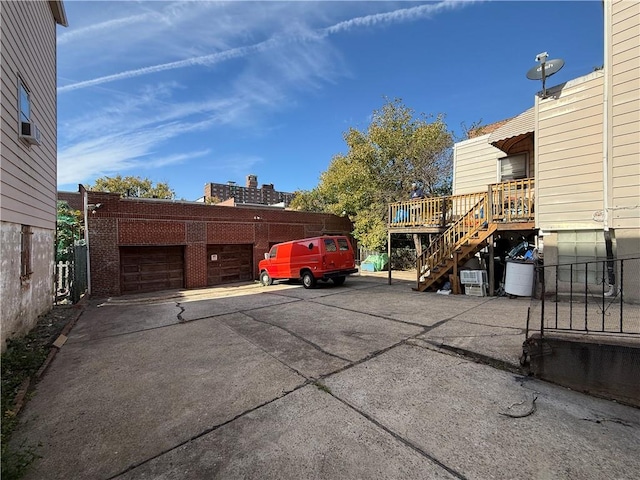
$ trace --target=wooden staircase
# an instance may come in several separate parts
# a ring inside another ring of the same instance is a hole
[[[417,287],[413,290],[422,291],[434,288],[439,282],[448,280],[447,275],[458,265],[474,256],[479,250],[487,246],[487,240],[497,229],[497,224],[488,221],[487,213],[489,209],[488,194],[484,194],[472,208],[450,225],[450,227],[432,241],[428,248],[417,258],[417,268],[418,276]]]

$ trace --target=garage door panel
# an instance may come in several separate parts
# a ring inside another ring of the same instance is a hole
[[[221,284],[252,280],[253,276],[253,245],[249,244],[241,245],[209,245],[207,249],[207,284],[210,286]]]
[[[183,246],[145,246],[143,247],[120,247],[121,267],[121,293],[146,292],[184,288],[184,273]]]
[[[163,263],[160,259],[156,263],[148,264],[140,264],[138,267],[140,272],[172,272],[176,271],[182,274],[183,270],[183,265],[180,263]]]

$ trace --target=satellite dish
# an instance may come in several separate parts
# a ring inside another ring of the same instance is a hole
[[[544,64],[544,69],[545,77],[548,77],[558,72],[564,65],[564,61],[561,59],[555,59],[547,61],[543,64],[536,65],[529,70],[526,75],[528,79],[533,80],[540,80],[543,78],[542,69]]]
[[[546,78],[559,71],[564,65],[564,61],[561,59],[557,59],[546,61],[548,54],[547,52],[542,52],[536,56],[535,60],[539,62],[539,64],[531,68],[526,75],[528,79],[535,80],[542,80],[542,98],[546,98],[546,89],[545,84]]]

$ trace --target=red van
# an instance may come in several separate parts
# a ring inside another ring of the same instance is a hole
[[[264,286],[271,285],[275,279],[301,279],[305,288],[313,288],[318,280],[326,281],[331,279],[335,285],[342,285],[345,281],[347,275],[359,272],[355,266],[355,257],[353,248],[347,236],[323,236],[297,240],[276,244],[271,249],[259,263],[260,281]]]

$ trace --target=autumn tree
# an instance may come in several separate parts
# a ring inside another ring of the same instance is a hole
[[[373,112],[371,123],[364,132],[352,127],[343,135],[348,148],[347,153],[335,155],[326,171],[321,174],[318,186],[310,191],[298,192],[290,207],[304,210],[323,211],[340,215],[348,215],[354,224],[354,236],[366,249],[381,250],[386,245],[387,205],[391,202],[407,199],[409,186],[413,182],[421,182],[427,195],[439,195],[450,187],[452,167],[452,134],[447,129],[443,116],[431,116],[421,115],[416,118],[413,110],[403,105],[399,98],[384,104],[382,108]]]
[[[98,191],[114,193],[118,193],[122,195],[131,197],[148,198],[175,199],[175,193],[166,182],[159,182],[154,185],[151,179],[131,176],[123,177],[118,175],[114,177],[107,176],[96,179],[95,183],[87,189],[94,191]]]

